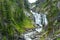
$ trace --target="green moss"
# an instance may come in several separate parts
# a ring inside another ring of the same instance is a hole
[[[60,38],[57,38],[57,40],[60,40]]]
[[[43,37],[41,37],[40,40],[45,40],[45,38]]]
[[[25,28],[34,28],[33,23],[32,25],[32,20],[31,20],[27,18],[27,20],[26,18],[23,22]]]
[[[7,40],[6,35],[5,37],[4,35],[3,40]]]

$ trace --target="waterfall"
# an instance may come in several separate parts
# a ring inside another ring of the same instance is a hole
[[[41,21],[41,14],[40,14],[33,12],[32,11],[31,9],[31,11],[32,13],[35,19],[35,24],[40,25],[38,26],[42,26]]]
[[[47,19],[46,14],[38,13],[36,13],[31,10],[31,12],[33,15],[35,21],[34,22],[37,26],[38,27],[34,29],[36,30],[29,32],[28,32],[25,34],[24,35],[25,40],[32,40],[31,37],[31,35],[32,37],[34,33],[35,35],[38,31],[38,33],[42,32],[42,27],[44,23],[45,27],[48,23]],[[42,20],[43,20],[43,21],[42,22]]]
[[[41,15],[44,17],[42,17],[43,19],[43,23],[46,27],[48,25],[48,21],[46,15],[46,14]]]
[[[33,30],[30,32],[26,32],[28,33],[23,34],[25,40],[34,40],[30,37],[33,36],[34,38],[34,34],[35,36],[37,32],[40,33],[42,32],[42,27],[43,25],[47,26],[48,25],[48,21],[46,15],[46,14],[34,12],[31,10],[30,10],[32,14],[35,21],[34,22],[36,26],[37,24],[37,27]],[[37,1],[35,0],[36,1],[30,0],[28,1],[31,3]],[[36,7],[34,6],[30,8]],[[31,1],[33,2],[30,2]],[[29,15],[29,14],[28,13],[28,15]]]

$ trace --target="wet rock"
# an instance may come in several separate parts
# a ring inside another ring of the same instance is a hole
[[[2,34],[0,32],[0,40],[2,40]]]
[[[60,10],[60,1],[58,1],[57,6]]]
[[[60,16],[58,16],[57,21],[60,22]]]
[[[26,40],[24,38],[20,37],[19,36],[18,40]]]

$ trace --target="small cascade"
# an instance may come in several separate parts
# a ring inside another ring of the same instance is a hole
[[[36,13],[31,10],[31,12],[33,15],[35,21],[34,22],[35,26],[36,25],[38,26],[33,30],[30,32],[28,32],[24,34],[23,33],[25,40],[34,40],[31,38],[34,38],[34,39],[38,37],[33,36],[36,35],[38,34],[36,33],[41,33],[42,31],[42,29],[43,23],[46,27],[48,23],[48,22],[45,14],[40,13]],[[43,20],[43,21],[42,22],[42,20]],[[32,36],[33,37],[31,37],[31,36]],[[36,39],[36,40],[37,40],[38,39]]]
[[[42,29],[43,25],[47,26],[48,25],[48,21],[46,15],[46,14],[34,12],[32,10],[30,10],[33,16],[34,20],[34,25],[37,25],[35,29],[29,32],[28,30],[27,32],[23,34],[24,39],[27,40],[39,40],[40,37],[37,35],[41,33],[43,28]],[[36,7],[34,6],[32,7],[30,8],[32,9],[34,7]],[[33,1],[35,2],[37,0]],[[31,2],[31,3],[32,3],[33,2]],[[27,13],[26,12],[26,14],[27,14]],[[30,0],[30,1],[31,1],[31,0]]]

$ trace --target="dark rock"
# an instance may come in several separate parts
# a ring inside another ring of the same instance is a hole
[[[23,38],[19,37],[18,40],[26,40]]]
[[[58,16],[57,21],[60,22],[60,16]]]

